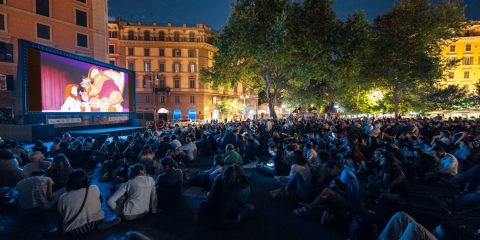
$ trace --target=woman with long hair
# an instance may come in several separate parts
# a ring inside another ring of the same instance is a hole
[[[57,154],[53,159],[50,166],[47,170],[47,176],[51,178],[54,182],[53,191],[55,192],[65,187],[69,178],[73,171],[73,168],[72,168],[68,159],[64,154]]]
[[[150,145],[149,144],[145,144],[142,149],[138,156],[138,161],[145,166],[146,169],[148,174],[155,174],[154,163],[154,159],[155,155]]]

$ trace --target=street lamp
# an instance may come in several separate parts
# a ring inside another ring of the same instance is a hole
[[[333,107],[335,108],[336,112],[337,115],[340,107],[336,102]]]

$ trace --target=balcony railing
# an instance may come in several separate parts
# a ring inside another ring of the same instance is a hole
[[[177,42],[189,42],[206,43],[213,44],[213,39],[209,38],[205,39],[199,38],[179,37],[180,38],[172,37],[164,37],[164,38],[152,36],[147,38],[143,36],[133,35],[135,36],[121,35],[119,40],[126,40],[147,41],[156,41]]]

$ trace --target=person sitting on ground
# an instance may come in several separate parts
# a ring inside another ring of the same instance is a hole
[[[211,184],[215,179],[216,177],[221,175],[223,173],[224,161],[222,154],[218,154],[214,156],[214,162],[212,167],[202,171],[200,171],[192,175],[187,177],[187,179],[188,185],[199,186],[201,186],[210,190]]]
[[[36,152],[36,151],[40,152],[45,155],[48,153],[48,148],[44,145],[43,141],[39,140],[36,140],[33,149],[32,147],[32,151]]]
[[[172,147],[172,148],[176,150],[177,149],[181,147],[182,145],[180,141],[178,140],[176,135],[172,135],[170,144]]]
[[[117,190],[108,200],[108,206],[116,212],[120,216],[126,220],[132,220],[140,218],[151,212],[156,214],[157,208],[157,196],[155,186],[155,182],[153,178],[146,175],[145,167],[141,164],[137,164],[130,166],[128,175],[130,180],[120,186]]]
[[[195,159],[197,155],[197,148],[194,142],[193,142],[191,137],[187,137],[186,144],[181,147],[182,150],[187,154],[189,162],[190,161],[196,160]]]
[[[432,149],[432,153],[429,154],[434,157],[435,161],[435,172],[431,172],[426,174],[426,180],[435,180],[440,178],[444,178],[448,179],[453,177],[457,174],[458,170],[458,161],[455,156],[451,154],[446,152],[444,147],[440,145],[435,145]]]
[[[101,207],[102,199],[99,188],[95,185],[90,184],[87,173],[83,169],[78,169],[72,172],[71,176],[66,185],[66,191],[68,191],[59,197],[58,204],[58,211],[62,223],[61,227],[65,236],[77,236],[96,229],[105,229],[118,223],[121,220],[118,218],[108,221],[104,219],[105,214]]]
[[[294,197],[295,197],[301,201],[309,201],[310,196],[312,177],[311,171],[307,163],[307,159],[304,152],[300,150],[296,150],[293,154],[293,163],[291,167],[290,174],[288,177],[282,176],[274,177],[281,183],[284,185],[279,189],[274,190],[270,192],[272,198],[276,198],[280,195],[283,195],[292,193]]]
[[[50,162],[44,160],[45,158],[43,153],[39,151],[36,151],[30,154],[30,163],[24,166],[23,171],[24,178],[26,178],[30,177],[31,173],[36,170],[44,170],[46,171],[50,166]]]
[[[65,155],[61,154],[60,154],[56,156],[55,156],[52,161],[50,166],[47,170],[47,176],[51,178],[52,178],[53,182],[54,182],[53,191],[56,192],[61,189],[65,187],[68,180],[73,171],[73,169],[70,165],[69,161]]]
[[[18,210],[22,214],[26,214],[38,212],[50,209],[54,205],[58,199],[58,195],[54,196],[52,193],[52,189],[53,181],[51,178],[46,176],[46,172],[43,170],[37,170],[32,171],[30,176],[22,180],[17,183],[16,188],[19,194]]]
[[[155,154],[155,156],[157,159],[161,159],[161,158],[165,157],[168,150],[174,150],[174,149],[170,143],[169,145],[170,139],[170,137],[169,136],[165,136],[162,142],[158,144]]]
[[[224,159],[225,164],[228,165],[239,164],[241,167],[243,164],[243,160],[241,156],[238,152],[235,151],[235,148],[233,144],[227,144],[225,148],[226,154],[225,158]]]
[[[149,144],[145,144],[143,148],[141,153],[138,155],[138,159],[139,163],[143,164],[146,168],[148,174],[154,174],[154,159],[155,155],[150,145]]]
[[[355,208],[359,206],[359,198],[358,194],[359,190],[359,186],[358,181],[355,175],[348,166],[341,170],[338,163],[334,161],[331,161],[326,164],[325,168],[330,175],[334,178],[330,184],[330,186],[324,189],[317,198],[310,203],[300,208],[294,210],[293,213],[298,216],[308,215],[312,209],[316,206],[327,202],[333,205],[338,208],[350,210]]]
[[[15,186],[16,183],[23,178],[23,172],[21,168],[20,168],[17,160],[15,156],[10,150],[6,149],[2,149],[1,151],[0,149],[0,186]]]
[[[417,222],[409,215],[403,212],[397,212],[390,220],[381,233],[378,238],[380,240],[414,239],[417,240],[427,240],[448,239],[452,239],[454,238],[449,238],[444,230],[442,225],[437,226],[434,231],[434,233],[429,232],[427,229]]]
[[[370,192],[375,198],[378,197],[380,189],[388,190],[390,194],[391,193],[400,195],[402,197],[406,197],[406,188],[405,181],[406,177],[401,167],[400,168],[400,163],[394,156],[391,152],[381,151],[381,154],[379,154],[379,163],[382,169],[379,173],[371,182],[368,187]]]
[[[157,204],[160,209],[166,205],[176,202],[179,198],[180,199],[183,180],[183,176],[181,170],[175,168],[174,166],[175,164],[173,159],[169,157],[163,157],[160,162],[160,168],[161,172],[156,179]]]
[[[218,223],[224,222],[231,223],[232,220],[237,223],[240,222],[253,212],[254,206],[248,202],[251,192],[250,186],[244,174],[242,167],[237,164],[232,165],[227,165],[223,174],[216,178],[207,196],[207,200],[200,205],[195,211],[194,218],[195,221],[208,220]]]

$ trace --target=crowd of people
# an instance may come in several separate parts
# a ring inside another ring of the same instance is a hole
[[[278,182],[278,188],[265,193],[265,197],[298,203],[298,208],[292,209],[292,217],[320,213],[321,224],[346,223],[348,236],[353,239],[457,239],[458,235],[474,236],[476,229],[465,230],[461,233],[450,223],[444,222],[430,231],[404,212],[412,203],[409,188],[415,184],[444,184],[458,189],[459,194],[446,199],[431,198],[445,213],[451,215],[463,210],[475,210],[480,205],[480,128],[477,119],[400,119],[387,118],[377,119],[307,118],[291,116],[280,120],[250,120],[239,122],[213,122],[197,125],[165,127],[128,136],[73,138],[68,133],[54,140],[49,150],[41,141],[37,141],[30,152],[13,140],[2,140],[0,147],[0,185],[14,187],[18,193],[18,210],[22,214],[44,211],[56,206],[62,223],[58,225],[66,235],[77,235],[97,229],[105,229],[123,220],[132,221],[157,212],[180,201],[183,186],[199,186],[209,190],[205,200],[194,212],[194,221],[231,225],[247,220],[255,208],[249,199],[253,190],[243,168],[245,164],[253,164],[259,173],[270,176]],[[112,182],[113,194],[106,199],[108,205],[116,214],[115,218],[107,220],[101,206],[103,199],[98,187],[88,181],[88,172],[98,166],[102,168],[102,177],[98,180]],[[210,164],[195,172],[188,171],[198,158],[211,159]]]

